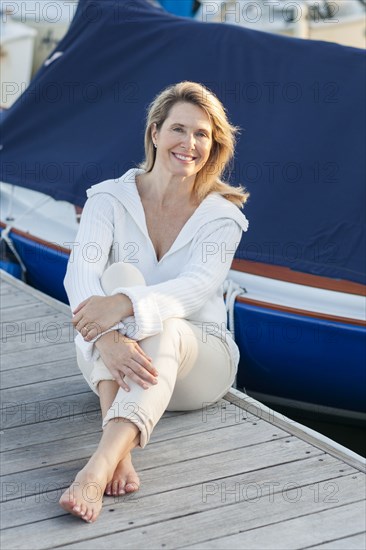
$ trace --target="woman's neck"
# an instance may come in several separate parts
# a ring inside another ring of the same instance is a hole
[[[160,170],[154,167],[151,172],[141,174],[136,177],[136,181],[138,188],[141,197],[154,202],[163,207],[164,207],[183,201],[193,205],[196,203],[193,198],[192,191],[196,175],[188,177],[175,176],[163,170]]]

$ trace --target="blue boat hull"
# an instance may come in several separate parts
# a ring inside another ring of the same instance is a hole
[[[235,308],[235,336],[241,355],[238,371],[237,386],[249,392],[254,392],[317,405],[362,413],[366,413],[366,398],[365,394],[366,382],[366,329],[360,326],[289,313],[251,305],[236,301]]]
[[[60,248],[47,245],[21,235],[12,231],[9,235],[17,251],[25,265],[27,270],[26,275],[26,282],[33,287],[65,303],[69,303],[64,289],[63,282],[69,257],[69,255]],[[3,261],[1,268],[21,279],[21,269],[10,262]]]

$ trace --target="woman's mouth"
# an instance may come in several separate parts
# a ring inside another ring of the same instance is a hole
[[[176,153],[172,152],[174,153],[172,153],[175,158],[182,162],[192,162],[198,157],[194,157],[189,155],[184,155]]]

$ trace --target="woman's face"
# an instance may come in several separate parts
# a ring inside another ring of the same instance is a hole
[[[157,144],[155,164],[161,165],[173,175],[184,177],[195,175],[200,171],[207,161],[209,157],[212,144],[212,127],[208,116],[204,110],[190,103],[179,102],[172,107],[168,116],[162,125],[159,131],[157,131],[155,125],[152,131],[152,139]]]

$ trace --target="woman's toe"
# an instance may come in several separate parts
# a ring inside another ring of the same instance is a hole
[[[125,494],[125,485],[123,481],[120,481],[119,484],[119,491],[118,489],[119,495],[121,495]]]
[[[105,492],[107,495],[111,495],[111,483],[108,483],[106,487]]]
[[[89,521],[91,523],[95,521],[96,521],[97,517],[98,517],[98,513],[96,511],[92,509],[91,511],[92,513],[90,518]]]
[[[131,492],[137,491],[139,488],[139,484],[135,481],[131,482],[128,482],[126,485],[126,491]]]
[[[90,521],[93,515],[93,509],[88,509],[83,519],[84,519],[88,522]]]

